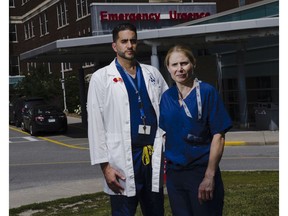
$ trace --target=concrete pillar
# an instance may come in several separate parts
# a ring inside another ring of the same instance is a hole
[[[237,76],[238,84],[238,88],[239,108],[239,118],[240,128],[249,128],[248,118],[247,99],[246,86],[246,82],[245,77],[246,79],[245,70],[245,50],[242,44],[239,44],[238,51],[237,49],[236,59],[238,67]]]
[[[221,54],[216,53],[216,59],[217,75],[217,86],[219,94],[222,95],[222,89],[223,91],[222,82],[223,79],[222,74],[222,63],[221,56],[222,58]]]
[[[152,45],[152,50],[151,61],[151,65],[155,67],[159,70],[159,60],[157,52],[157,45]]]
[[[161,45],[160,44],[156,42],[146,40],[142,41],[144,42],[144,44],[151,46],[152,54],[150,59],[151,61],[151,65],[155,67],[159,70],[159,60],[157,52],[157,46]]]

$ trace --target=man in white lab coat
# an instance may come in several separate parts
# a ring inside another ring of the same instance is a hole
[[[159,216],[164,215],[163,198],[163,187],[162,174],[163,176],[162,139],[163,131],[158,127],[159,113],[159,106],[161,95],[168,87],[160,72],[155,67],[140,63],[136,60],[137,34],[135,26],[129,23],[125,23],[119,25],[113,29],[113,40],[112,47],[116,54],[116,58],[109,65],[98,70],[92,75],[89,86],[87,103],[88,117],[88,133],[91,161],[91,165],[100,164],[105,180],[104,191],[110,195],[112,215],[121,215],[125,216],[134,215],[139,202],[144,215],[155,215]]]

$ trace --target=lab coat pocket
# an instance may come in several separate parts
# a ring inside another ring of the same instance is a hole
[[[121,135],[120,133],[107,133],[107,138],[108,154],[108,158],[110,165],[121,170],[122,170],[124,166],[124,162],[123,155],[125,155],[125,153],[123,151],[123,146],[122,142]]]

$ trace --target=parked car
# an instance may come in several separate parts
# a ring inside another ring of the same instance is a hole
[[[46,104],[46,102],[44,98],[40,97],[32,97],[18,96],[10,101],[9,104],[9,123],[11,124],[15,124],[16,127],[20,127],[23,117],[23,113],[33,105],[40,104]]]
[[[19,95],[10,95],[9,93],[9,124],[14,124],[15,122],[15,108],[17,100],[21,100],[19,99],[24,96]]]
[[[67,118],[66,114],[62,111],[58,107],[50,105],[34,105],[24,112],[23,116],[23,120],[21,125],[21,129],[24,131],[29,131],[30,135],[34,136],[35,135],[40,132],[60,132],[64,133],[66,132],[68,127],[67,122]]]

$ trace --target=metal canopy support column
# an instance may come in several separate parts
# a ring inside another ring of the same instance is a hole
[[[87,98],[85,86],[84,71],[82,67],[80,69],[79,67],[78,73],[79,83],[80,99],[81,111],[82,125],[86,128],[88,124],[87,117],[87,111],[86,106]]]
[[[144,43],[150,46],[151,46],[152,50],[152,54],[150,60],[151,58],[151,65],[155,67],[159,70],[159,60],[157,52],[157,46],[161,45],[160,44],[152,41],[145,40]]]
[[[248,113],[247,104],[246,82],[245,77],[246,79],[245,70],[245,66],[244,68],[245,59],[244,61],[245,55],[245,51],[244,47],[242,43],[240,43],[238,47],[237,54],[237,59],[238,71],[237,75],[238,81],[238,94],[239,100],[238,98],[239,104],[239,109],[240,119],[239,124],[240,122],[240,128],[248,128],[249,126],[248,121],[247,123],[248,118],[247,113]]]
[[[216,54],[216,58],[217,74],[218,74],[217,85],[219,94],[222,95],[222,89],[223,91],[222,87],[223,83],[221,82],[223,82],[222,69],[222,65],[221,54],[217,53]]]
[[[157,53],[157,47],[158,46],[154,45],[152,47],[151,63],[151,65],[155,67],[159,70],[159,59]]]

